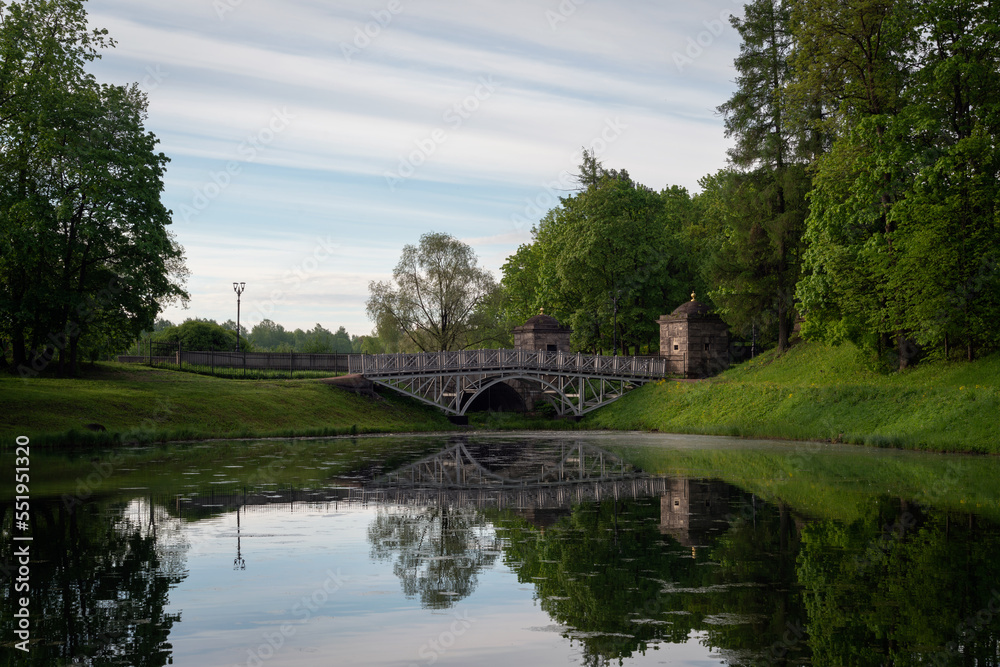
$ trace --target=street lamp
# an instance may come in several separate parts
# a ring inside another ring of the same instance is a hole
[[[234,290],[237,295],[237,299],[238,311],[236,332],[237,336],[237,344],[236,348],[238,353],[240,350],[240,298],[245,286],[245,282],[233,282],[233,286]]]

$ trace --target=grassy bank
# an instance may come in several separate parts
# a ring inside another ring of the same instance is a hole
[[[647,385],[585,418],[583,427],[812,440],[825,440],[868,445],[942,451],[1000,453],[1000,354],[971,363],[927,363],[899,373],[884,375],[866,369],[852,346],[829,347],[805,342],[780,356],[770,352],[712,379],[699,382],[664,382]]]
[[[441,412],[411,400],[390,396],[377,401],[311,380],[236,381],[140,366],[108,363],[100,364],[80,379],[0,377],[0,436],[5,447],[10,446],[17,436],[29,436],[34,444],[56,443],[62,445],[109,444],[122,441],[161,442],[190,439],[337,435],[351,433],[447,430],[452,426]],[[87,431],[86,424],[101,424],[107,432]]]

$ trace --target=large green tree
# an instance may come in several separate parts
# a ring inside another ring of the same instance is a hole
[[[746,6],[744,18],[732,17],[731,21],[742,37],[741,51],[734,64],[738,73],[736,93],[717,110],[725,117],[726,136],[735,141],[728,155],[734,170],[700,182],[706,190],[714,188],[719,207],[712,211],[718,236],[717,250],[705,267],[713,287],[711,295],[727,322],[738,329],[773,329],[779,351],[787,349],[796,311],[793,292],[800,275],[806,202],[809,180],[802,157],[816,149],[800,122],[803,114],[787,112],[784,91],[791,77],[789,60],[794,46],[790,30],[791,14],[788,3],[781,0],[756,0]]]
[[[977,349],[998,344],[1000,307],[996,261],[998,157],[998,9],[990,3],[925,0],[833,3],[822,0],[804,0],[796,29],[800,44],[797,87],[821,91],[835,135],[831,151],[817,162],[807,232],[806,273],[797,291],[809,313],[807,333],[833,340],[848,338],[903,368],[923,351],[944,352],[961,345],[970,360]]]
[[[443,351],[469,348],[494,337],[496,323],[486,317],[495,310],[485,307],[494,297],[497,286],[492,274],[479,266],[472,247],[447,234],[434,232],[423,234],[418,245],[405,245],[391,281],[370,281],[367,313],[381,330],[388,328],[395,329],[421,351]]]
[[[10,341],[14,363],[23,375],[37,375],[57,354],[60,370],[75,370],[79,350],[102,339],[128,340],[150,328],[165,302],[186,298],[182,250],[168,231],[170,213],[160,201],[166,156],[154,151],[158,140],[144,129],[146,98],[136,86],[102,86],[84,71],[85,64],[98,56],[98,49],[112,44],[103,30],[89,30],[82,2],[71,0],[27,0],[0,6],[0,237],[0,336]]]
[[[509,297],[509,306],[519,324],[542,309],[573,328],[573,344],[576,349],[598,351],[657,349],[658,341],[657,317],[685,300],[690,291],[702,287],[694,278],[696,252],[689,233],[696,211],[686,189],[673,187],[657,192],[632,180],[626,170],[606,170],[593,155],[585,153],[579,180],[583,190],[562,198],[559,205],[549,211],[532,231],[533,243],[522,245],[503,267],[502,285]]]
[[[801,0],[795,6],[793,25],[797,46],[793,62],[797,77],[790,87],[801,97],[819,99],[824,112],[823,126],[834,136],[831,150],[816,160],[806,237],[809,247],[805,257],[805,275],[797,290],[807,314],[807,333],[821,332],[829,341],[846,337],[879,355],[898,347],[899,365],[905,365],[907,334],[900,319],[899,293],[890,288],[892,274],[898,270],[899,256],[894,237],[897,228],[891,212],[912,178],[908,162],[896,149],[907,147],[894,134],[897,118],[905,106],[904,94],[911,74],[906,57],[916,39],[912,4],[899,0]]]

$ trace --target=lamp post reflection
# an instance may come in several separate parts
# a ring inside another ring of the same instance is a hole
[[[245,561],[241,555],[240,528],[240,507],[237,507],[236,513],[237,523],[237,554],[234,560],[234,570],[245,570],[246,565]]]

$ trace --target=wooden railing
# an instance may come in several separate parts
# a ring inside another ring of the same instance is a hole
[[[401,354],[350,355],[349,372],[375,376],[395,376],[455,372],[531,371],[536,372],[568,373],[627,378],[659,378],[667,376],[680,362],[683,367],[682,358],[658,357],[599,356],[559,352],[512,350],[470,350],[462,351]]]

